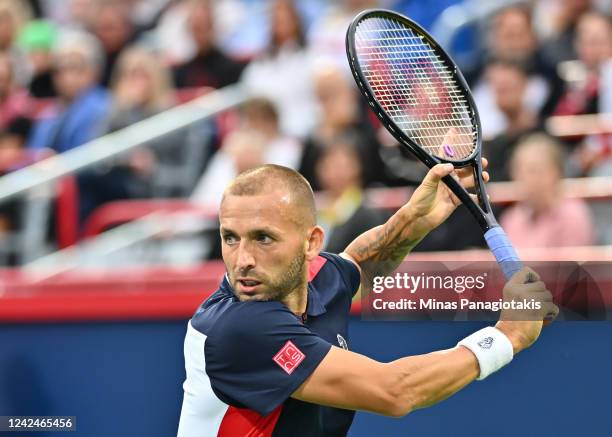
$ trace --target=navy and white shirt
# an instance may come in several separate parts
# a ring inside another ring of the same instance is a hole
[[[283,304],[277,301],[257,302],[241,302],[236,298],[226,276],[217,291],[204,302],[189,322],[184,347],[186,371],[183,402],[178,433],[179,437],[221,436],[226,437],[258,436],[346,436],[355,412],[294,400],[290,396],[313,372],[329,351],[332,345],[348,348],[348,319],[352,298],[360,285],[359,271],[353,263],[333,254],[323,253],[310,263],[306,317],[299,318]]]

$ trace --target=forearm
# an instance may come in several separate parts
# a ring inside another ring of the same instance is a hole
[[[408,204],[399,210],[384,224],[371,229],[358,237],[346,248],[345,252],[360,265],[364,279],[370,279],[374,276],[385,275],[394,271],[412,249],[423,239],[427,232],[416,225]]]
[[[414,410],[430,406],[447,398],[464,387],[479,376],[479,366],[474,354],[464,347],[457,347],[449,350],[439,351],[423,355],[407,357],[388,363],[392,380],[388,382],[394,393],[398,410],[393,412],[393,416],[402,416]]]

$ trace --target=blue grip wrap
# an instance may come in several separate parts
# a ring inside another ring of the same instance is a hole
[[[506,278],[508,279],[521,269],[523,266],[515,250],[507,236],[501,227],[497,226],[490,229],[484,234],[485,239],[490,249],[494,255]]]

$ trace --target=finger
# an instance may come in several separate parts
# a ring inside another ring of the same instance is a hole
[[[487,168],[489,163],[487,159],[483,157],[481,159],[481,164],[483,169],[486,169]]]
[[[553,304],[551,309],[548,311],[543,321],[544,326],[546,326],[550,324],[556,319],[559,314],[559,307]]]
[[[472,171],[471,167],[469,168],[456,169],[456,173],[463,187],[467,189],[473,188],[475,185],[475,179],[473,171]],[[482,178],[484,182],[488,182],[490,180],[490,176],[488,172],[484,171],[482,173]]]
[[[508,283],[504,289],[505,294],[503,295],[508,299],[527,299],[540,300],[547,299],[546,291],[547,292],[545,284],[540,281],[529,283],[517,284]]]
[[[436,187],[442,178],[451,174],[454,170],[454,166],[449,163],[444,164],[438,164],[433,167],[429,170],[422,183],[422,185],[432,187]]]
[[[536,283],[541,280],[535,271],[530,268],[525,266],[518,272],[513,275],[508,282],[508,284],[517,284]]]

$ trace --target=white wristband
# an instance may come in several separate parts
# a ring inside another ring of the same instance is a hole
[[[513,347],[508,337],[496,328],[489,326],[478,331],[465,338],[458,343],[458,346],[463,346],[469,349],[476,356],[480,369],[480,374],[477,380],[482,380],[511,362],[513,358]]]

